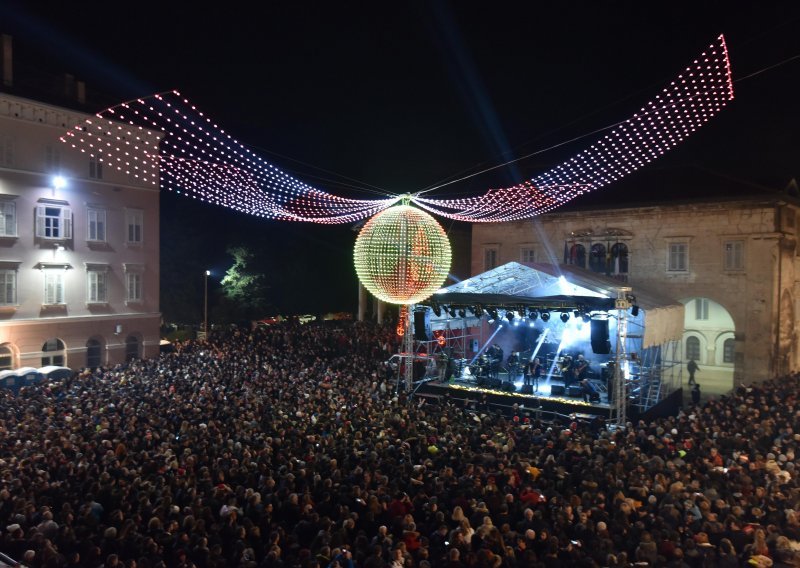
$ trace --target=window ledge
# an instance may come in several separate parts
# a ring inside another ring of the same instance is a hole
[[[41,304],[40,316],[52,316],[67,315],[67,304]]]
[[[108,301],[87,301],[86,303],[87,307],[106,307],[110,304],[109,303]]]
[[[16,312],[19,307],[19,305],[0,305],[0,314],[7,314]]]
[[[86,246],[91,249],[108,249],[111,247],[107,241],[95,240],[86,240]]]

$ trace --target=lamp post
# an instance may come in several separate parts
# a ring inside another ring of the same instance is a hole
[[[204,319],[203,330],[207,337],[208,327],[208,278],[210,274],[210,270],[206,270],[204,276]]]

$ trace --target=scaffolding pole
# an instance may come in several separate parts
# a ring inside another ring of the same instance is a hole
[[[414,305],[405,306],[407,312],[406,323],[403,344],[403,351],[405,359],[404,364],[404,375],[405,389],[407,393],[411,392],[413,384],[414,360],[415,355],[414,348],[413,321]]]
[[[617,328],[614,373],[614,404],[612,408],[612,423],[616,429],[625,429],[627,422],[627,382],[622,364],[627,361],[627,318],[628,310],[631,306],[630,295],[631,287],[618,287],[615,305],[617,313]]]

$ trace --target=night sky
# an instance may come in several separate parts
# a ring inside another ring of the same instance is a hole
[[[598,137],[585,135],[631,116],[721,33],[725,34],[731,58],[737,98],[716,119],[671,153],[620,183],[583,198],[588,203],[636,200],[643,194],[663,199],[702,191],[705,186],[732,184],[761,191],[782,188],[800,172],[800,2],[731,3],[727,2],[590,2],[280,2],[216,4],[213,10],[198,10],[199,3],[3,3],[0,7],[0,31],[14,35],[15,49],[30,59],[74,75],[113,103],[176,88],[233,136],[276,165],[308,183],[335,194],[364,198],[421,190],[557,145],[532,157],[436,190],[433,196],[473,195],[532,177],[582,150]],[[221,277],[226,267],[225,247],[239,242],[252,244],[294,282],[281,301],[298,311],[355,309],[356,283],[351,257],[355,234],[349,225],[333,227],[261,220],[166,193],[162,198],[162,258],[172,259],[171,246],[192,258],[184,269],[191,272],[207,263]],[[444,228],[464,229],[443,219]],[[190,235],[190,244],[176,242]]]

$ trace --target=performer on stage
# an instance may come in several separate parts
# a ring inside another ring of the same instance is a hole
[[[507,364],[509,376],[509,379],[513,382],[516,377],[518,373],[519,367],[519,352],[512,352],[508,359]]]
[[[583,378],[580,383],[582,388],[584,401],[586,402],[599,401],[599,394],[595,387],[591,383],[588,379]]]
[[[503,360],[504,353],[499,344],[495,343],[486,351],[490,358],[489,365],[489,373],[492,378],[498,378],[501,364]]]
[[[570,386],[575,380],[573,360],[571,356],[567,355],[564,355],[560,365],[560,369],[565,389],[569,389]]]
[[[584,379],[588,378],[589,370],[589,362],[583,357],[585,356],[580,353],[574,363],[574,376],[576,380],[581,381]]]
[[[544,369],[539,358],[537,357],[528,362],[524,371],[524,385],[533,385],[534,392],[538,392],[539,380],[543,373]]]

